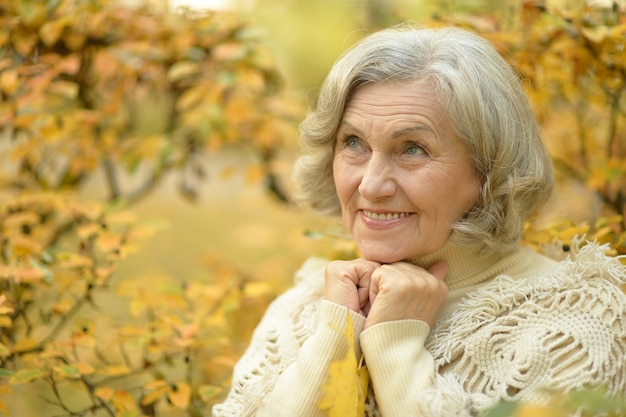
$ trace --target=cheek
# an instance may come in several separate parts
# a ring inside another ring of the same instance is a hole
[[[333,164],[333,177],[337,195],[343,207],[351,195],[354,188],[353,181],[354,183],[354,179],[350,172],[346,167],[346,165],[336,161]]]
[[[479,192],[479,181],[472,176],[465,181],[456,181],[456,186],[453,190],[453,192],[456,197],[454,207],[455,207],[459,218],[464,215],[477,203]]]

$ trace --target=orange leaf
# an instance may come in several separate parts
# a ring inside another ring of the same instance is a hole
[[[177,407],[184,410],[188,407],[191,396],[191,389],[189,385],[183,382],[173,385],[168,391],[168,397],[173,404]]]
[[[137,407],[134,399],[132,395],[126,391],[120,390],[116,390],[113,396],[110,401],[119,411],[125,411],[136,410]]]
[[[13,69],[2,70],[2,72],[0,75],[0,90],[7,94],[12,94],[16,91],[19,86],[19,79],[17,70]]]
[[[155,402],[168,392],[169,388],[170,387],[166,386],[157,389],[145,395],[141,400],[141,405],[145,406],[151,404]]]
[[[115,394],[113,389],[109,387],[97,387],[94,393],[98,398],[109,401],[113,396]]]
[[[252,165],[247,167],[246,168],[246,180],[250,183],[256,183],[263,179],[266,173],[264,167],[260,165]]]
[[[86,363],[78,362],[80,363],[75,363],[73,364],[79,371],[81,375],[87,375],[91,374],[95,372],[95,368],[91,365],[87,363]]]
[[[228,42],[217,45],[213,48],[213,55],[217,60],[222,61],[233,61],[241,59],[247,54],[247,48],[243,44],[236,42]]]
[[[149,381],[144,384],[144,388],[149,389],[157,389],[165,387],[168,387],[168,382],[162,379],[158,379],[156,380]]]

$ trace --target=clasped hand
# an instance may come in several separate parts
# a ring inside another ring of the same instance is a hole
[[[448,288],[444,281],[449,266],[444,262],[437,263],[427,270],[407,262],[396,262],[389,265],[363,259],[350,261],[333,261],[326,267],[325,276],[324,299],[342,305],[367,317],[364,328],[388,321],[415,319],[424,321],[432,328],[447,298]]]

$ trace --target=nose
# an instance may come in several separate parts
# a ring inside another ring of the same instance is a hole
[[[393,172],[392,165],[388,159],[382,154],[374,152],[364,167],[362,178],[358,188],[361,195],[368,200],[373,201],[393,196],[397,192],[396,183],[393,177]]]

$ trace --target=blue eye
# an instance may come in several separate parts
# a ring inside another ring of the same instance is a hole
[[[357,137],[353,136],[346,136],[343,140],[344,146],[348,148],[355,149],[359,147],[360,145],[360,141]]]
[[[419,146],[415,144],[409,144],[406,149],[406,153],[410,155],[415,155],[420,154],[424,152],[422,148]]]

